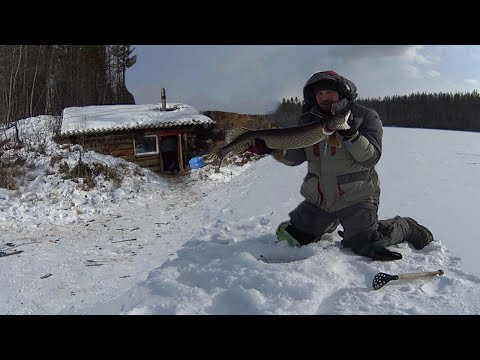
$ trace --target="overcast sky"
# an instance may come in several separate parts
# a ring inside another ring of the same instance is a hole
[[[248,45],[132,45],[138,62],[126,72],[126,85],[135,98],[136,104],[148,104],[160,102],[161,87],[167,88],[167,101],[188,103],[202,110],[216,110],[255,114],[261,114],[274,110],[276,103],[284,98],[297,97],[301,99],[303,85],[315,71],[334,70],[353,81],[357,86],[360,98],[374,97],[421,92],[470,92],[479,87],[480,45]]]

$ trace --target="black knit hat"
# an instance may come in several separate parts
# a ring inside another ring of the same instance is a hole
[[[322,80],[317,82],[312,85],[312,89],[315,96],[319,91],[324,90],[331,90],[336,91],[341,97],[342,93],[339,86],[336,82],[327,80]]]

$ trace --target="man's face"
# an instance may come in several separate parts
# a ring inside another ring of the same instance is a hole
[[[316,93],[316,100],[320,108],[325,111],[329,112],[331,108],[331,105],[339,101],[339,95],[336,91],[332,90],[321,90]]]

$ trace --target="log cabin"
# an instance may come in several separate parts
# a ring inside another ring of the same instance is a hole
[[[159,173],[182,173],[189,169],[188,162],[192,157],[202,155],[208,148],[208,135],[215,123],[212,119],[202,114],[194,107],[181,103],[169,103],[165,104],[137,105],[106,105],[75,107],[67,107],[62,112],[62,122],[60,136],[66,138],[72,143],[81,145],[86,149],[95,151],[99,153],[119,157]]]

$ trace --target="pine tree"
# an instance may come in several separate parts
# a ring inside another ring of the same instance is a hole
[[[125,104],[133,104],[135,103],[133,95],[129,92],[126,86],[125,82],[126,70],[135,64],[137,59],[136,55],[131,56],[135,48],[131,49],[131,45],[111,45],[111,54],[113,57],[114,68],[115,74],[115,92],[117,96],[116,103]]]

